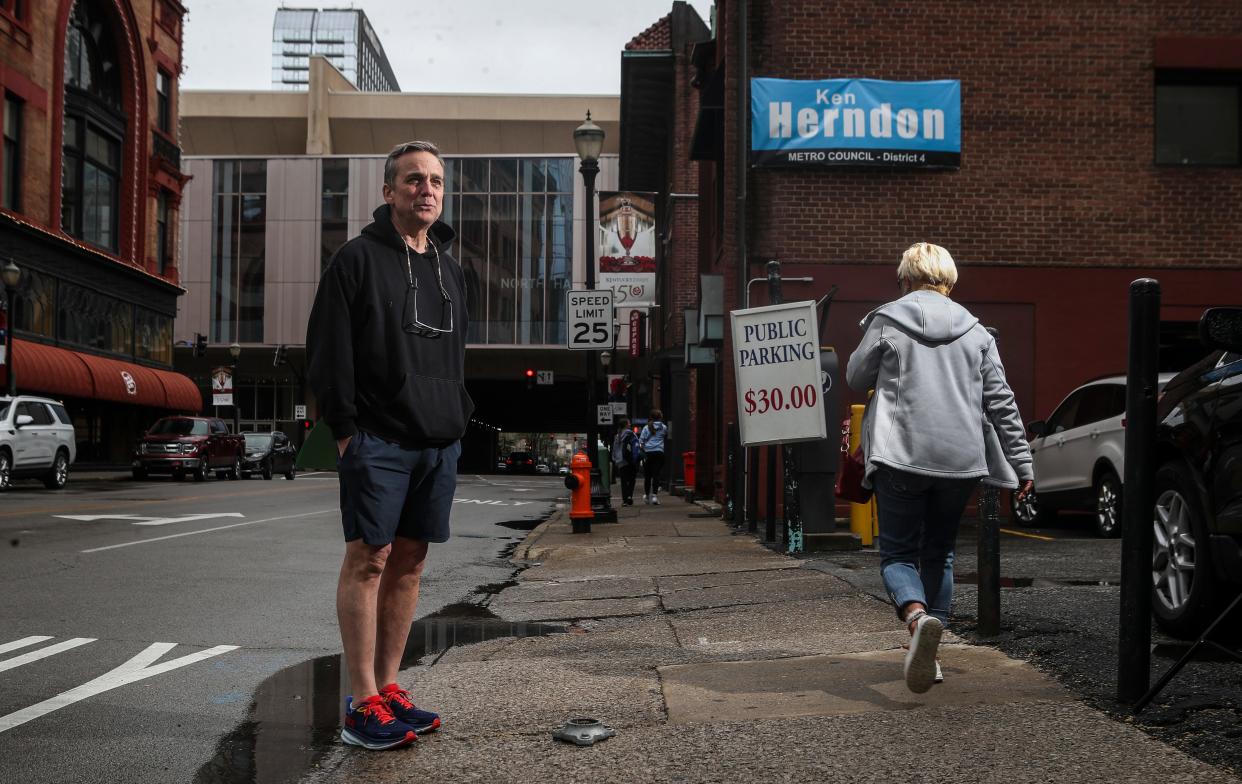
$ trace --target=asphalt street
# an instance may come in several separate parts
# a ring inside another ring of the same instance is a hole
[[[1021,529],[1002,520],[1001,561],[1001,635],[981,641],[976,634],[977,602],[977,520],[964,519],[958,543],[952,631],[968,641],[995,646],[1011,656],[1029,661],[1080,695],[1087,704],[1135,726],[1199,759],[1242,773],[1242,666],[1219,654],[1189,664],[1142,713],[1135,716],[1116,702],[1121,558],[1121,539],[1097,539],[1088,516],[1062,514],[1050,527]],[[879,556],[873,551],[814,554],[808,564],[845,578],[882,599],[885,595],[879,573]],[[1181,656],[1189,643],[1164,637],[1153,626],[1152,684]]]
[[[77,475],[63,491],[49,492],[36,482],[18,482],[0,501],[0,780],[38,782],[260,781],[257,762],[281,732],[298,731],[304,748],[331,740],[305,728],[302,719],[270,715],[300,708],[311,684],[340,683],[334,595],[342,548],[335,473],[309,473],[290,480],[135,481],[115,475]],[[513,572],[504,555],[564,492],[558,477],[462,476],[459,481],[450,542],[433,546],[417,615],[421,618],[461,605],[484,586],[509,580]],[[314,710],[322,727],[339,720],[340,694],[338,688],[319,688]],[[281,776],[297,778],[297,764],[313,765],[314,747],[296,760],[280,760]],[[279,691],[277,702],[256,699]]]

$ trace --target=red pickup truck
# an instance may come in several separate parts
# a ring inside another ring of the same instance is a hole
[[[133,478],[141,480],[152,474],[170,474],[179,481],[189,474],[197,481],[205,480],[209,472],[214,470],[218,478],[239,479],[245,451],[244,435],[230,433],[226,424],[219,418],[173,416],[158,420],[142,438],[133,456],[132,467]]]

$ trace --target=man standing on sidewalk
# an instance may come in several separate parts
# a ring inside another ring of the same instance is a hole
[[[395,681],[417,604],[421,576],[430,543],[447,541],[460,443],[474,406],[463,384],[467,317],[463,271],[446,249],[456,233],[440,220],[444,193],[444,166],[435,145],[415,140],[393,148],[384,165],[383,204],[373,212],[374,221],[336,253],[320,284],[307,328],[308,381],[318,400],[320,415],[337,439],[341,511],[346,549],[337,589],[337,612],[352,696],[347,701],[341,740],[372,750],[404,745],[441,725],[437,714],[419,710]]]

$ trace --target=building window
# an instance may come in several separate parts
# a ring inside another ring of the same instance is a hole
[[[55,310],[56,296],[56,280],[36,270],[28,269],[23,272],[24,280],[15,300],[14,329],[54,339],[56,335]]]
[[[573,167],[571,158],[459,158],[446,160],[445,220],[459,231],[453,250],[465,273],[470,329],[467,338],[470,343],[507,344],[556,344],[564,342],[564,293],[572,283],[573,215]]]
[[[131,305],[97,293],[80,286],[61,281],[59,288],[59,301],[57,310],[59,323],[58,336],[61,341],[102,351],[126,355],[133,355],[133,309]]]
[[[1242,162],[1242,135],[1239,130],[1242,113],[1242,71],[1165,70],[1158,72],[1155,95],[1156,126],[1155,157],[1157,164],[1180,165],[1239,166]]]
[[[172,78],[162,69],[157,69],[156,86],[157,99],[156,106],[156,117],[158,130],[171,135],[171,88]]]
[[[174,36],[178,35],[178,31],[181,18],[176,8],[171,3],[161,0],[158,6],[158,14],[157,19],[158,23]]]
[[[0,202],[4,208],[14,211],[20,211],[21,183],[22,120],[23,104],[19,99],[6,94],[4,101],[3,132],[3,175],[2,198]]]
[[[125,136],[126,122],[122,109],[119,61],[111,28],[104,13],[97,8],[97,0],[77,0],[70,19],[65,50],[65,111],[62,166],[62,230],[107,250],[117,252],[120,190],[120,165],[121,143]]]
[[[334,254],[348,239],[348,192],[349,160],[342,157],[322,160],[321,240],[321,274],[326,269]]]
[[[168,365],[172,365],[172,336],[173,318],[141,308],[134,308],[135,331],[134,356],[139,359],[145,359]]]
[[[166,275],[168,270],[172,265],[172,250],[174,246],[174,239],[171,235],[169,218],[171,197],[168,191],[161,189],[157,198],[156,224],[157,264],[157,271],[161,276]]]
[[[214,173],[215,193],[213,209],[213,255],[211,291],[211,341],[219,343],[262,343],[263,339],[266,223],[266,160],[261,160],[215,161]]]

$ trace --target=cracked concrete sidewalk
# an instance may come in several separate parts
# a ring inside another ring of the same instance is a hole
[[[575,535],[561,511],[530,534],[513,558],[526,568],[488,607],[504,621],[565,623],[566,634],[493,640],[451,649],[433,662],[403,671],[401,678],[420,704],[443,713],[445,727],[405,749],[380,753],[341,748],[311,778],[314,782],[353,779],[387,782],[569,782],[924,781],[967,780],[1119,782],[1149,778],[1169,782],[1238,782],[1234,777],[1091,709],[1028,664],[946,634],[940,653],[947,680],[922,696],[909,693],[902,678],[903,642],[908,638],[889,606],[840,579],[770,550],[675,497],[660,506],[623,507],[617,524],[594,524],[591,534]],[[550,733],[572,717],[596,717],[617,730],[615,739],[579,748],[553,740]]]

